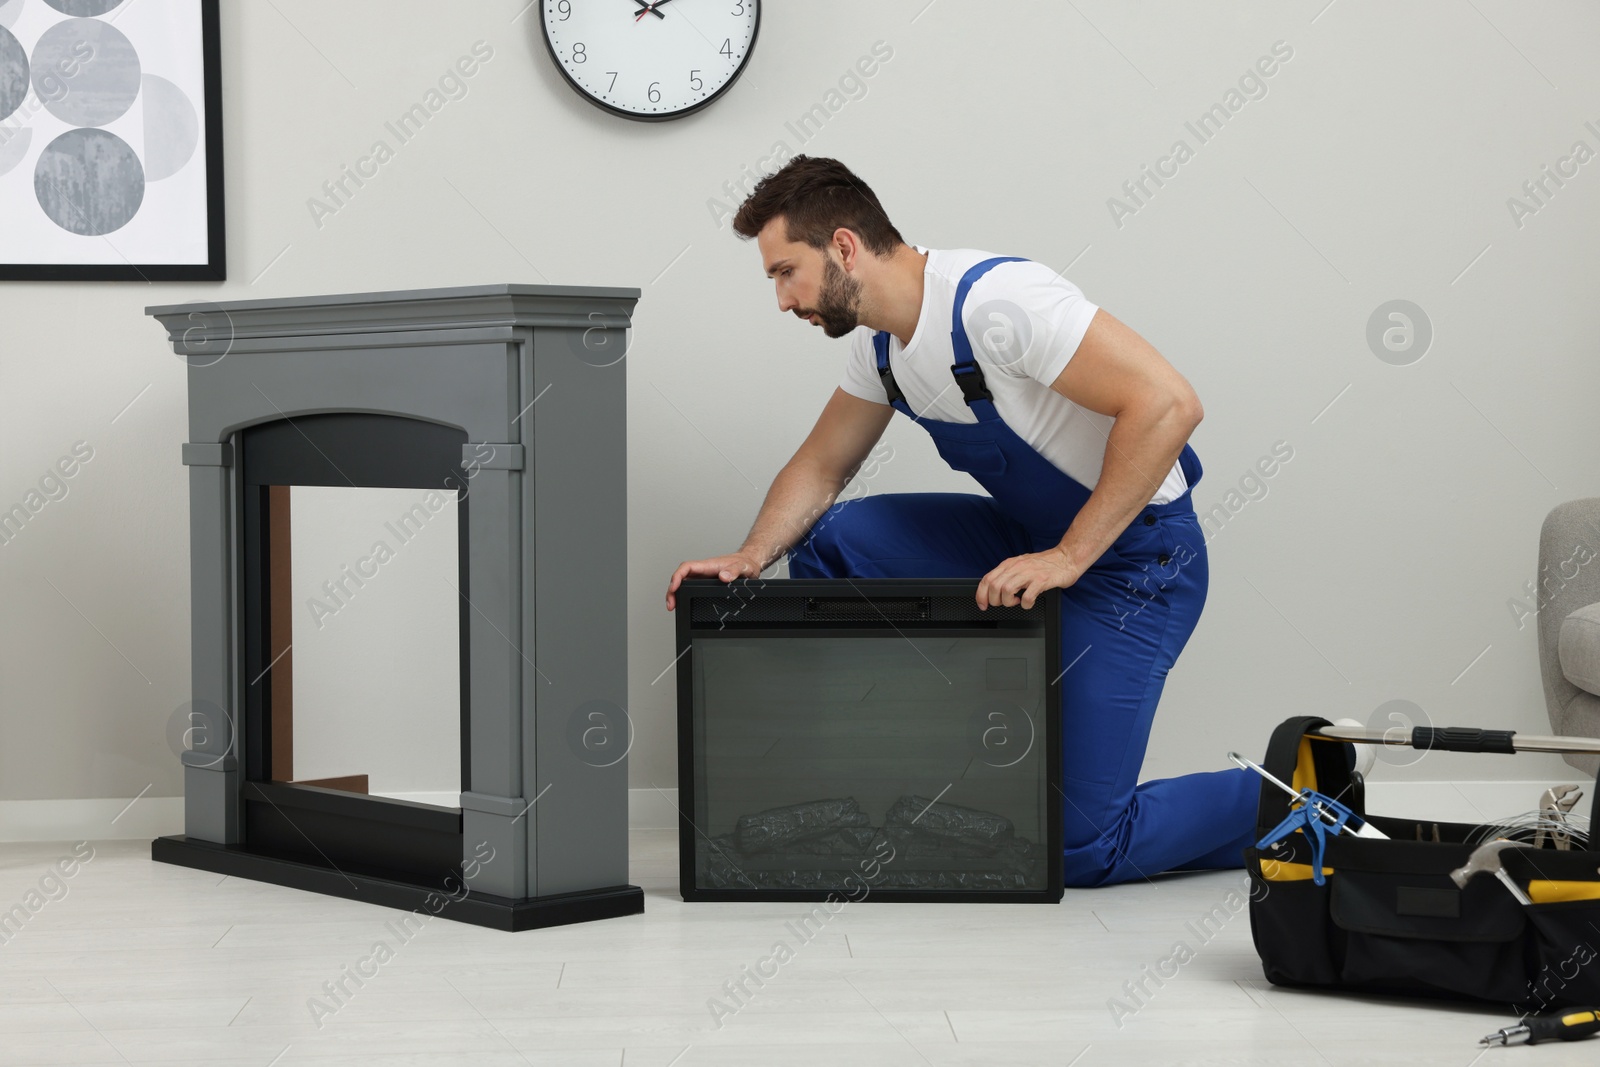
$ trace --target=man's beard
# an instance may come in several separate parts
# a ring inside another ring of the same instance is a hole
[[[815,313],[820,318],[825,334],[831,338],[842,338],[859,326],[860,281],[842,270],[831,258],[825,258],[825,273]]]

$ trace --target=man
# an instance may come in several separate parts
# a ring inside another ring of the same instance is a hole
[[[1260,781],[1242,769],[1203,773],[1136,784],[1165,676],[1197,623],[1209,584],[1206,548],[1190,495],[1203,470],[1187,440],[1203,415],[1190,384],[1135,332],[1085,299],[1079,289],[1042,264],[970,250],[932,250],[906,244],[869,188],[837,160],[799,156],[757,185],[734,219],[736,234],[756,239],[780,306],[837,338],[852,337],[848,370],[807,439],[773,482],[746,542],[733,554],[680,564],[668,585],[667,607],[684,577],[717,575],[723,581],[756,575],[791,551],[790,577],[973,577],[979,606],[1031,606],[1044,590],[1061,588],[1064,856],[1067,885],[1108,885],[1172,869],[1240,867],[1253,834]],[[927,429],[947,463],[972,475],[990,493],[879,493],[829,506],[860,468],[897,409]]]

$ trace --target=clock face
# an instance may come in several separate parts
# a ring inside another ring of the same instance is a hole
[[[545,41],[559,68],[579,94],[608,111],[634,119],[653,120],[679,117],[701,109],[732,86],[749,61],[759,29],[759,0],[541,0]]]

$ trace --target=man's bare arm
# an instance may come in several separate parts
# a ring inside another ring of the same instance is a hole
[[[753,526],[739,552],[758,559],[762,570],[782,557],[800,540],[860,469],[895,413],[891,406],[868,401],[837,388],[809,435],[772,483]]]
[[[714,575],[725,581],[760,573],[783,556],[799,541],[859,470],[895,412],[892,406],[864,400],[837,388],[808,437],[775,478],[741,549],[729,555],[681,563],[670,580],[666,596],[668,610],[675,609],[675,592],[685,577]]]
[[[1102,309],[1097,311],[1080,345],[1051,388],[1084,408],[1114,417],[1099,480],[1089,498],[1064,535],[1060,548],[1081,569],[1086,569],[1108,549],[1156,493],[1204,414],[1199,399],[1186,379],[1136,332]]]

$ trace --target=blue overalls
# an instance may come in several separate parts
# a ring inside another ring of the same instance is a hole
[[[1061,591],[1064,874],[1068,886],[1101,885],[1133,880],[1171,869],[1239,868],[1243,850],[1253,839],[1260,782],[1248,771],[1232,769],[1136,783],[1165,678],[1198,621],[1208,588],[1207,550],[1191,497],[1203,471],[1194,449],[1185,444],[1179,461],[1190,488],[1169,504],[1149,505],[1075,583]],[[998,416],[963,325],[962,308],[972,282],[994,266],[1020,257],[997,257],[977,264],[964,274],[956,290],[951,334],[956,358],[952,371],[977,423],[944,422],[915,416],[897,387],[888,363],[888,332],[874,336],[878,370],[893,406],[926,428],[947,464],[976,478],[990,496],[958,493],[874,494],[836,504],[818,520],[789,559],[792,578],[981,577],[1005,559],[1055,547],[1092,492],[1041,455]]]

